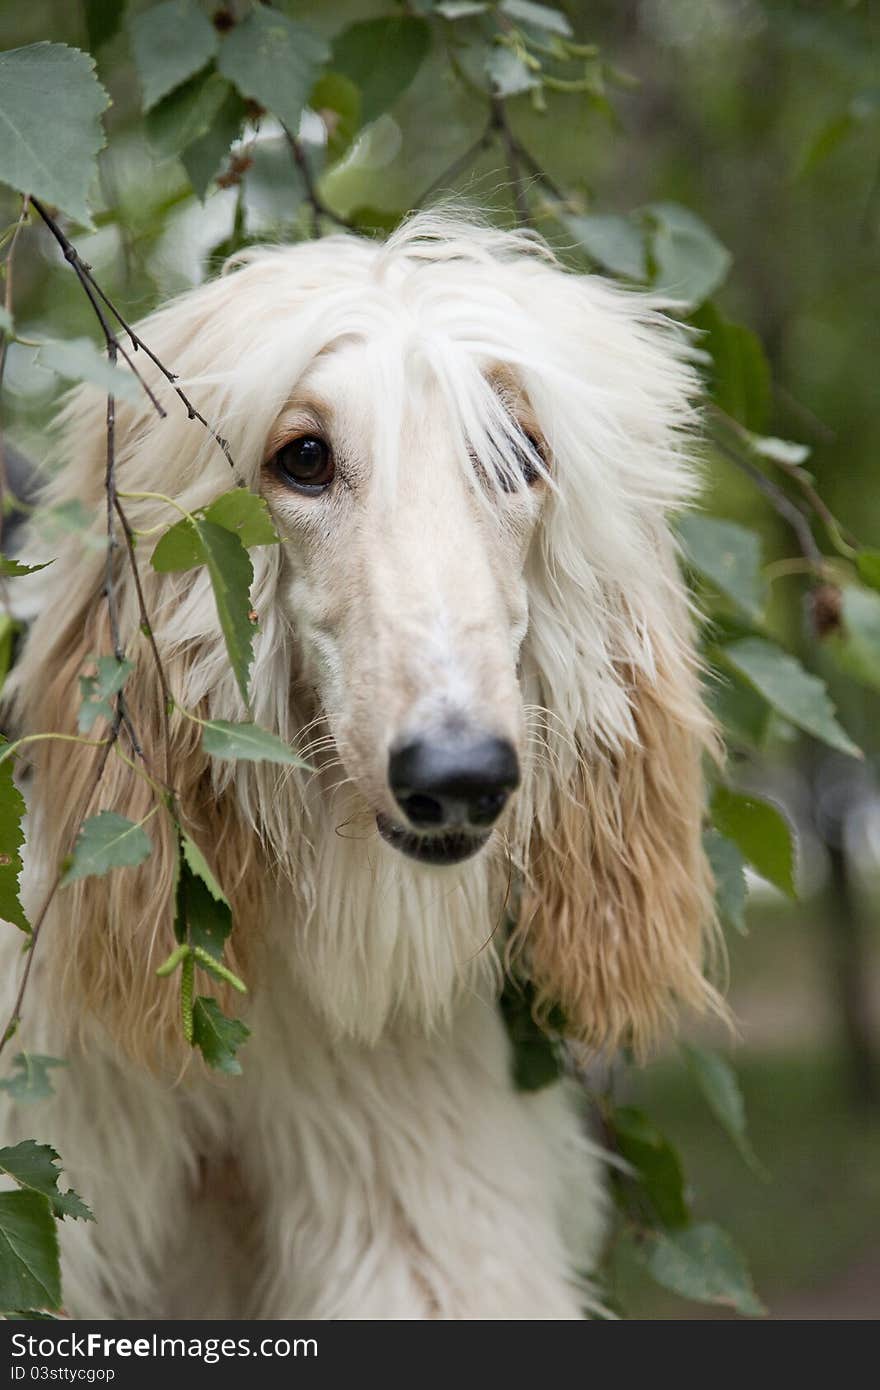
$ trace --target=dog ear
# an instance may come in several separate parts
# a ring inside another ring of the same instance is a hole
[[[178,860],[177,831],[155,784],[167,775],[163,694],[148,643],[139,635],[140,616],[132,573],[121,542],[114,556],[114,593],[121,633],[126,636],[134,665],[123,694],[142,753],[133,750],[125,727],[110,754],[101,743],[110,733],[109,721],[99,718],[85,736],[93,745],[78,740],[79,678],[94,670],[94,656],[114,649],[105,594],[105,552],[101,549],[104,403],[94,392],[80,391],[67,408],[64,441],[67,469],[47,497],[50,504],[77,498],[94,514],[93,537],[72,536],[53,547],[56,562],[44,572],[40,608],[8,686],[16,732],[34,735],[61,733],[69,739],[36,741],[26,750],[34,773],[29,799],[29,910],[38,913],[55,871],[70,852],[82,821],[106,809],[144,826],[154,848],[144,863],[72,881],[55,892],[42,933],[38,963],[61,1015],[75,1027],[97,1018],[120,1049],[148,1065],[178,1068],[190,1053],[182,1034],[176,981],[156,977],[156,969],[176,945],[173,927]],[[258,912],[238,910],[259,890],[260,878],[255,866],[255,836],[243,822],[233,790],[217,793],[196,723],[173,708],[168,719],[170,773],[184,828],[201,848],[231,903],[237,923],[261,920]],[[183,703],[203,652],[197,642],[175,645],[175,626],[155,631],[171,691]],[[139,548],[139,571],[150,614],[168,612],[169,582],[178,600],[203,578],[156,575]],[[138,454],[139,438],[148,425],[120,402],[118,445],[129,471],[149,469],[150,447]],[[248,974],[247,931],[236,930],[228,943],[226,961],[238,974]],[[195,696],[188,705],[207,714],[203,696]],[[210,993],[225,994],[212,980]]]
[[[548,778],[535,803],[535,820],[528,851],[527,885],[513,948],[524,954],[543,1015],[561,1007],[567,1033],[596,1049],[628,1045],[641,1057],[674,1019],[677,1006],[724,1008],[704,973],[715,935],[712,879],[702,847],[703,789],[701,755],[714,747],[713,731],[700,701],[694,665],[681,651],[659,654],[654,677],[632,669],[621,671],[632,715],[632,733],[615,750],[577,740],[569,752],[567,778]]]

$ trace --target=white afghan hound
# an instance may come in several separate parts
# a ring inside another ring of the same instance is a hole
[[[183,816],[235,909],[231,961],[249,983],[242,1077],[210,1073],[182,1041],[176,986],[154,972],[173,947],[174,832],[161,814],[148,824],[155,851],[141,866],[79,881],[56,894],[27,996],[21,1046],[67,1059],[52,1099],[14,1119],[59,1149],[70,1180],[95,1209],[96,1223],[65,1222],[61,1233],[66,1307],[90,1318],[569,1319],[581,1317],[605,1222],[600,1157],[585,1136],[573,1082],[520,1093],[497,1000],[506,971],[531,980],[538,1017],[561,1008],[569,1034],[594,1052],[625,1043],[642,1054],[682,1004],[700,1009],[716,997],[702,970],[712,927],[711,884],[701,848],[701,755],[715,740],[700,694],[688,610],[666,517],[696,491],[689,456],[696,384],[681,335],[646,296],[562,270],[540,240],[438,212],[416,215],[383,245],[349,236],[241,253],[223,276],[161,308],[139,331],[229,443],[240,477],[265,497],[283,544],[255,549],[253,719],[302,751],[314,771],[209,759],[192,720],[170,713],[171,769]],[[101,546],[70,536],[38,580],[42,603],[13,680],[17,732],[76,731],[79,674],[110,645]],[[146,541],[137,547],[148,609],[176,703],[204,717],[248,718],[227,659],[207,573],[155,574]],[[33,909],[85,815],[107,807],[140,821],[155,795],[130,764],[112,756],[92,805],[85,804],[100,749],[53,741],[35,745],[26,893]],[[232,485],[227,461],[156,373],[166,419],[142,404],[117,403],[119,488],[172,496],[192,512]],[[105,402],[86,388],[64,409],[62,462],[49,501],[77,500],[94,514],[94,538],[104,534]],[[162,699],[121,546],[116,581],[122,630],[137,664],[125,694],[148,759],[163,764]],[[177,520],[165,502],[147,497],[125,504],[139,533]],[[20,937],[5,934],[6,976],[18,975]]]

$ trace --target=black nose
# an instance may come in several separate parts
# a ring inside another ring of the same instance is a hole
[[[389,762],[389,783],[396,799],[411,825],[421,830],[438,830],[453,826],[467,826],[484,829],[492,825],[500,814],[510,793],[519,783],[519,769],[516,751],[509,741],[495,737],[464,738],[439,736],[434,739],[416,739],[392,750]]]

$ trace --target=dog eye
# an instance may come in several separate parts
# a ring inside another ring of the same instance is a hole
[[[521,437],[530,448],[517,447],[516,452],[516,457],[522,478],[528,487],[534,486],[543,476],[535,462],[535,455],[538,459],[543,460],[544,454],[542,443],[533,435],[525,432]],[[516,482],[499,469],[498,480],[502,490],[509,493],[515,490]]]
[[[304,435],[289,441],[280,448],[272,459],[272,463],[283,480],[291,486],[308,493],[324,491],[334,479],[335,463],[329,444],[317,435]]]

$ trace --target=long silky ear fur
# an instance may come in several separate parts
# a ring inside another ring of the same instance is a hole
[[[703,759],[720,757],[720,743],[701,696],[693,621],[666,517],[692,500],[698,487],[693,467],[696,382],[683,338],[650,301],[586,277],[575,279],[550,271],[533,312],[552,317],[569,367],[567,392],[538,371],[525,383],[551,447],[556,488],[548,500],[529,557],[530,624],[521,656],[533,749],[510,839],[524,876],[523,908],[509,947],[511,961],[525,969],[536,987],[540,1014],[561,1006],[569,1034],[596,1050],[628,1045],[642,1057],[676,1018],[679,1006],[725,1014],[723,1002],[705,975],[721,957],[711,875],[702,847]]]
[[[26,890],[30,915],[38,913],[55,871],[71,849],[82,819],[107,809],[138,823],[153,810],[145,826],[154,850],[142,864],[75,881],[58,889],[45,920],[37,967],[46,984],[45,999],[76,1033],[98,1021],[121,1050],[149,1067],[177,1073],[193,1054],[183,1039],[176,982],[154,973],[176,944],[173,927],[177,857],[176,830],[150,779],[165,779],[165,749],[161,689],[146,639],[139,635],[140,619],[131,572],[121,542],[115,554],[114,585],[120,628],[135,666],[125,688],[125,701],[144,756],[134,752],[124,727],[93,795],[89,796],[103,749],[75,742],[39,741],[27,748],[33,774],[29,797],[29,880]],[[61,418],[65,470],[46,493],[52,505],[75,498],[94,515],[93,537],[71,536],[49,549],[56,562],[41,575],[40,609],[6,692],[16,734],[78,733],[79,677],[93,669],[93,657],[113,650],[105,593],[105,556],[100,547],[103,506],[104,404],[92,391],[75,393]],[[225,958],[233,970],[247,978],[253,959],[252,947],[261,918],[266,867],[257,868],[258,839],[243,819],[232,787],[218,793],[196,723],[174,710],[169,719],[170,770],[184,828],[201,848],[232,905],[235,924]],[[195,642],[174,645],[175,609],[168,597],[184,595],[204,580],[195,575],[167,578],[151,572],[145,546],[137,554],[150,615],[161,615],[155,630],[172,694],[194,712],[208,713],[207,697],[186,698],[205,652]],[[149,415],[118,403],[118,452],[135,486],[164,455],[142,443],[151,423]],[[182,432],[182,443],[167,456],[180,459],[188,445],[196,455],[202,442],[182,416],[169,422]],[[223,462],[200,486],[216,493],[228,485],[228,469]],[[225,987],[204,976],[199,987],[225,1001]],[[94,741],[107,737],[109,725],[100,719],[87,736]],[[45,549],[37,533],[31,544]]]
[[[123,1052],[150,1067],[176,1071],[193,1055],[183,1039],[176,982],[156,976],[156,969],[176,945],[173,928],[177,854],[176,832],[160,798],[143,773],[146,767],[161,775],[164,757],[160,688],[144,643],[126,690],[126,703],[145,756],[141,761],[121,734],[117,750],[111,751],[98,788],[89,799],[102,749],[51,740],[33,745],[34,780],[31,796],[31,841],[40,854],[43,881],[34,885],[30,909],[37,912],[53,865],[60,865],[84,819],[106,808],[137,823],[149,815],[145,828],[154,846],[151,855],[141,864],[78,880],[60,888],[54,898],[41,947],[41,968],[49,985],[48,999],[77,1032],[97,1020]],[[247,926],[260,921],[261,878],[255,867],[255,837],[240,821],[232,793],[218,797],[211,784],[207,758],[199,747],[199,729],[191,720],[172,715],[170,737],[173,779],[185,829],[201,847],[231,902],[236,925],[225,956],[233,971],[249,976],[253,942]],[[38,657],[35,642],[42,634],[37,626],[26,661],[28,695],[25,728],[75,734],[78,676],[89,669],[91,654],[109,649],[106,609],[99,590],[86,610],[73,612],[49,652]],[[178,689],[185,676],[171,664],[167,674]],[[99,720],[89,737],[106,738],[108,725]],[[209,992],[225,999],[225,990],[211,979]]]
[[[703,794],[702,758],[719,754],[715,732],[701,702],[696,671],[685,650],[658,653],[655,677],[631,669],[622,673],[633,713],[633,735],[615,750],[577,743],[567,782],[550,781],[531,838],[522,915],[511,944],[514,956],[522,957],[537,989],[538,1011],[545,1016],[561,1007],[568,1035],[597,1051],[627,1045],[641,1059],[674,1023],[680,1006],[724,1014],[724,1004],[704,973],[718,957],[712,878],[702,846]]]

